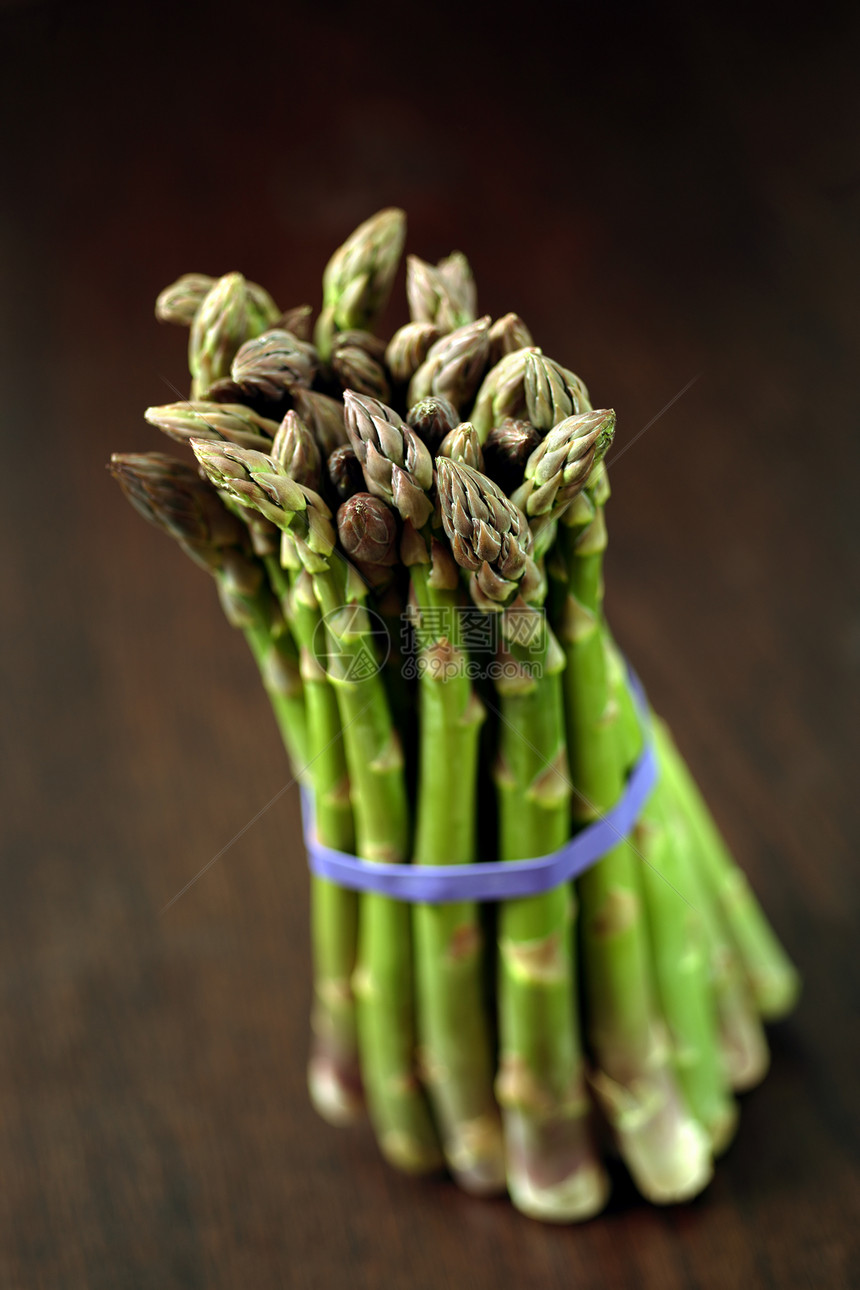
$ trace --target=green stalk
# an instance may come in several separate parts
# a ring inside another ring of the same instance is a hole
[[[459,1185],[472,1193],[485,1195],[504,1190],[505,1170],[501,1125],[493,1091],[494,1054],[484,995],[484,941],[478,904],[464,901],[439,904],[420,904],[413,906],[418,1024],[422,1072],[442,1138],[447,1163]],[[433,865],[474,863],[476,852],[476,808],[479,734],[486,713],[468,678],[468,660],[460,636],[459,592],[435,587],[429,565],[420,563],[411,567],[412,587],[419,614],[419,774],[414,862]]]
[[[718,1010],[711,970],[712,954],[708,923],[714,917],[693,870],[688,839],[664,780],[660,778],[649,796],[636,827],[633,839],[643,861],[641,873],[660,1007],[668,1028],[675,1070],[693,1114],[708,1131],[714,1152],[724,1149],[736,1128],[737,1112],[729,1091],[730,1079],[720,1048]],[[618,726],[625,770],[629,770],[644,748],[642,732],[626,681],[626,671],[603,630],[612,699],[618,710]]]
[[[634,831],[634,841],[643,860],[641,874],[658,998],[668,1030],[675,1072],[691,1112],[707,1131],[714,1153],[724,1150],[734,1133],[738,1116],[719,1051],[716,1010],[711,986],[703,917],[679,841],[659,794],[648,803]]]
[[[701,1191],[713,1174],[707,1135],[687,1108],[673,1070],[666,1034],[656,1006],[652,961],[643,902],[641,863],[631,839],[624,839],[580,878],[581,920],[589,1036],[598,1069],[592,1081],[618,1142],[620,1151],[641,1193],[656,1203],[686,1200]],[[614,807],[624,788],[624,761],[618,726],[618,707],[612,703],[602,631],[602,564],[606,538],[601,501],[593,495],[593,517],[582,529],[583,508],[577,508],[562,520],[558,534],[567,565],[569,587],[560,628],[568,661],[564,676],[571,770],[579,798],[574,815],[582,824]]]
[[[362,897],[356,970],[353,975],[362,1074],[371,1116],[381,1151],[392,1164],[408,1172],[426,1172],[441,1165],[441,1156],[429,1110],[416,1075],[410,907],[406,904],[372,892]],[[349,770],[359,856],[373,862],[402,862],[409,856],[409,826],[402,751],[392,720],[383,683],[368,649],[369,632],[363,604],[364,586],[343,560],[334,557],[325,571],[314,573],[314,588],[325,622],[331,650],[329,677],[337,694]]]
[[[535,896],[503,902],[499,908],[499,1015],[501,1052],[497,1094],[503,1109],[510,1195],[517,1208],[539,1219],[562,1222],[586,1219],[604,1208],[609,1186],[593,1140],[578,1015],[574,929],[576,902],[571,885],[565,885]],[[565,661],[541,614],[532,616],[540,635],[527,656],[533,670],[515,664],[509,652],[499,654],[505,671],[515,673],[497,681],[501,712],[496,780],[500,818],[499,832],[501,860],[513,861],[550,854],[568,842],[570,830],[570,783],[567,761],[561,674]]]
[[[703,878],[719,906],[739,955],[760,1014],[766,1021],[778,1020],[790,1012],[796,1002],[800,986],[799,976],[773,931],[745,876],[733,860],[694,781],[665,724],[656,722],[655,734],[661,767],[693,836]]]
[[[232,625],[241,627],[254,657],[273,710],[294,776],[302,781],[307,760],[307,720],[303,687],[295,644],[277,602],[276,594],[264,577],[254,594],[238,592],[226,569],[214,573],[222,608]]]
[[[770,1064],[766,1038],[738,954],[732,941],[722,911],[704,878],[698,848],[660,752],[660,721],[652,717],[660,771],[658,781],[648,805],[658,804],[672,836],[679,871],[672,885],[681,890],[699,915],[715,1015],[717,1049],[724,1081],[735,1091],[746,1091],[762,1081]],[[625,765],[629,768],[640,755],[642,736],[626,670],[614,644],[607,635],[609,661],[625,749]],[[721,1135],[712,1133],[713,1148],[719,1149]]]
[[[758,1085],[767,1073],[770,1057],[766,1036],[739,959],[719,908],[700,871],[695,840],[672,792],[668,791],[661,797],[680,858],[679,865],[686,880],[688,898],[701,918],[703,941],[715,1020],[717,1049],[724,1084],[736,1092],[744,1092]],[[715,1151],[721,1148],[720,1136],[716,1133],[712,1138]]]
[[[354,850],[355,835],[337,698],[314,654],[315,634],[321,618],[309,576],[299,571],[282,569],[275,557],[265,557],[269,582],[293,628],[301,649],[300,674],[294,673],[304,696],[304,735],[297,745],[296,697],[270,684],[273,643],[269,631],[260,624],[244,629],[260,666],[283,737],[299,776],[313,792],[316,835],[322,844],[350,853]],[[358,917],[358,894],[311,874],[311,925],[314,972],[314,1002],[308,1083],[311,1099],[319,1114],[332,1124],[345,1124],[355,1119],[362,1106],[361,1079],[357,1046],[355,1008],[351,979],[355,967]],[[284,663],[289,652],[289,638],[283,630],[280,637]]]
[[[414,775],[414,752],[417,724],[416,717],[415,690],[408,675],[402,648],[402,637],[406,607],[406,592],[398,581],[394,581],[386,588],[369,590],[371,608],[381,619],[383,640],[387,637],[389,652],[383,671],[383,678],[393,720],[403,742],[407,764],[412,766]],[[409,792],[413,790],[415,784],[409,783]]]
[[[256,662],[278,726],[294,777],[301,782],[307,759],[307,726],[306,711],[300,676],[293,660],[283,655],[270,630],[259,624],[244,626],[243,631]]]
[[[308,1069],[308,1083],[312,1102],[323,1118],[338,1125],[355,1119],[363,1104],[356,1027],[356,1011],[351,982],[356,960],[359,908],[357,894],[312,873],[311,880],[311,925],[314,973],[314,1006],[312,1020],[312,1046]],[[293,627],[299,646],[308,720],[308,776],[313,792],[316,837],[322,844],[352,855],[355,847],[355,832],[341,724],[336,694],[317,658],[321,617],[310,576],[303,571],[293,575],[290,599]]]
[[[282,546],[282,560],[291,567],[296,557],[312,577],[314,592],[325,623],[329,678],[337,694],[353,800],[358,854],[370,862],[401,862],[408,857],[409,826],[403,756],[376,659],[361,578],[335,549],[336,536],[329,507],[313,490],[291,478],[282,461],[235,445],[192,439],[191,446],[210,481],[241,504],[255,508],[290,537]],[[381,1149],[392,1163],[416,1172],[436,1167],[441,1158],[428,1108],[414,1070],[415,1048],[411,968],[410,907],[371,893],[362,899],[357,960],[352,982],[356,1004],[361,1067],[371,1115]],[[286,454],[289,439],[280,446]]]

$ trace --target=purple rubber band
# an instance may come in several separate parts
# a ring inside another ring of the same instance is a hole
[[[619,802],[601,818],[588,825],[559,850],[551,855],[527,860],[459,865],[418,865],[369,862],[322,845],[314,835],[312,798],[302,789],[302,809],[309,866],[313,873],[346,888],[376,893],[408,902],[433,904],[460,901],[494,902],[535,895],[552,889],[580,875],[630,834],[658,777],[658,765],[651,735],[647,701],[637,677],[630,671],[630,682],[646,741],[644,750],[632,771]]]

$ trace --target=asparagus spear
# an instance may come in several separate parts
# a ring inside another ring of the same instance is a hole
[[[312,334],[312,317],[313,311],[311,305],[305,304],[290,308],[282,313],[274,322],[275,328],[292,333],[298,339],[302,341],[310,341]]]
[[[353,389],[357,391],[385,401],[390,397],[388,381],[382,364],[376,356],[365,348],[343,340],[350,333],[345,333],[335,339],[331,356],[331,366],[333,372],[344,389]]]
[[[361,1085],[352,976],[356,965],[359,906],[357,894],[313,874],[311,878],[311,924],[314,966],[314,1005],[308,1079],[313,1104],[324,1118],[338,1125],[354,1119],[362,1106]],[[302,566],[288,532],[281,537],[287,557],[290,614],[299,648],[308,714],[308,740],[316,835],[322,844],[351,854],[355,848],[355,832],[348,773],[337,697],[324,668],[318,660],[321,618],[312,578]],[[272,445],[271,456],[292,480],[307,488],[319,488],[322,458],[313,436],[294,411],[287,412]]]
[[[295,774],[301,777],[307,758],[304,699],[295,648],[268,585],[262,565],[251,552],[245,530],[237,518],[226,509],[213,488],[191,466],[164,453],[113,454],[108,468],[133,506],[143,517],[177,541],[186,554],[215,578],[222,606],[230,624],[242,628],[259,669]]]
[[[593,1142],[578,1019],[573,926],[575,913],[572,889],[564,886],[537,896],[504,902],[499,909],[498,935],[500,956],[498,984],[501,1062],[496,1092],[503,1106],[509,1191],[516,1206],[530,1215],[554,1221],[577,1221],[598,1212],[606,1201],[607,1181]],[[569,838],[570,783],[567,766],[560,673],[564,659],[543,615],[516,599],[527,568],[530,536],[525,517],[490,480],[471,467],[439,457],[436,464],[443,525],[459,565],[470,572],[477,604],[499,615],[511,639],[527,627],[525,652],[510,639],[501,653],[497,690],[501,704],[498,760],[496,771],[501,859],[512,861],[552,853]]]
[[[541,353],[539,349],[525,348],[505,355],[487,373],[478,391],[470,417],[483,444],[492,429],[508,417],[519,418],[526,416],[525,372],[529,355]]]
[[[476,289],[470,266],[465,256],[459,252],[454,252],[434,266],[413,255],[407,257],[406,293],[413,322],[434,324],[443,332],[450,332],[474,321],[476,316]]]
[[[323,455],[327,457],[338,447],[348,442],[344,422],[344,408],[342,402],[320,392],[308,389],[301,385],[294,385],[291,391],[294,408],[313,433]]]
[[[695,851],[705,883],[718,903],[744,967],[749,985],[761,1015],[767,1021],[778,1020],[792,1010],[799,992],[799,977],[774,933],[745,876],[733,860],[688,769],[664,723],[657,722],[656,733],[661,768],[693,835]]]
[[[729,1078],[720,1054],[715,998],[711,987],[702,889],[691,880],[692,870],[679,827],[663,794],[653,793],[638,821],[633,837],[643,861],[641,873],[646,913],[650,928],[655,981],[662,1014],[667,1024],[674,1070],[691,1112],[707,1131],[713,1152],[718,1155],[730,1142],[737,1125],[737,1107],[731,1096]]]
[[[431,395],[447,398],[457,408],[463,407],[474,395],[484,371],[489,351],[489,334],[490,318],[487,316],[465,325],[445,335],[431,346],[424,361],[414,374],[409,384],[408,401],[411,405]]]
[[[400,526],[396,513],[385,501],[364,491],[364,479],[359,465],[360,489],[340,506],[337,512],[337,528],[341,547],[358,569],[372,593],[373,609],[380,617],[387,656],[382,671],[392,713],[406,754],[409,771],[415,760],[413,756],[415,703],[402,650],[406,605],[402,575],[405,571],[399,562]]]
[[[184,402],[147,408],[144,414],[146,421],[160,429],[176,441],[186,443],[192,438],[208,438],[227,441],[262,451],[268,451],[278,428],[277,422],[263,417],[244,405],[206,401]]]
[[[192,377],[192,399],[203,399],[214,384],[230,376],[230,365],[236,353],[245,341],[258,335],[273,324],[278,315],[277,309],[260,287],[256,294],[240,273],[229,273],[215,282],[200,304],[192,319],[189,340],[189,366]]]
[[[331,514],[320,496],[281,473],[278,463],[252,451],[203,441],[192,441],[192,448],[210,478],[244,504],[251,505],[291,535],[303,565],[311,576],[329,640],[328,674],[338,697],[352,791],[358,854],[369,861],[399,862],[406,859],[409,841],[408,814],[401,748],[376,663],[364,606],[365,586],[351,565],[336,553]],[[409,907],[380,895],[368,894],[362,899],[357,966],[352,981],[358,1009],[358,1035],[365,1092],[380,1148],[391,1163],[413,1173],[437,1168],[439,1157],[433,1125],[413,1068],[415,1049]]]
[[[371,491],[397,509],[408,529],[402,553],[409,568],[419,647],[419,776],[414,860],[420,864],[469,864],[475,859],[478,738],[485,712],[471,685],[461,636],[457,571],[431,531],[433,466],[427,447],[390,407],[348,391],[345,397],[347,429]],[[492,1049],[483,996],[483,939],[478,908],[472,901],[438,905],[416,905],[412,911],[416,945],[417,1017],[424,1078],[441,1132],[447,1162],[458,1183],[467,1190],[485,1195],[504,1186],[502,1141],[492,1082]]]
[[[467,465],[478,471],[483,471],[484,462],[482,449],[473,425],[467,421],[454,427],[445,437],[439,447],[438,455]]]
[[[383,363],[387,347],[386,341],[376,335],[371,331],[360,328],[352,328],[337,333],[333,343],[332,352],[332,357],[342,348],[359,349],[379,363]]]
[[[391,567],[398,562],[397,548],[399,537],[397,518],[393,509],[379,498],[360,490],[343,502],[337,513],[337,529],[341,548],[364,576],[371,587],[381,588],[391,581]]]
[[[651,954],[643,905],[641,862],[630,839],[625,839],[580,878],[578,885],[582,912],[582,934],[590,1042],[598,1067],[592,1081],[632,1176],[643,1195],[659,1204],[682,1200],[697,1194],[709,1181],[712,1169],[708,1137],[687,1108],[673,1071],[664,1026],[657,1011]],[[613,706],[602,634],[602,562],[606,539],[600,483],[603,473],[599,467],[589,480],[588,491],[563,515],[558,534],[566,564],[569,586],[559,625],[566,655],[565,690],[571,768],[579,799],[573,814],[582,823],[613,807],[624,789],[624,761],[618,727],[618,711]]]
[[[695,839],[674,792],[670,776],[663,764],[644,817],[656,802],[674,851],[669,863],[675,867],[675,877],[656,866],[676,890],[681,892],[699,920],[715,1019],[720,1072],[730,1088],[741,1092],[761,1082],[769,1066],[768,1046],[755,1004],[723,914],[701,874]],[[642,751],[642,734],[630,687],[629,674],[604,624],[608,662],[613,696],[619,711],[619,725],[625,750],[625,766],[632,766]],[[712,1143],[716,1152],[727,1142],[734,1123],[730,1106],[725,1096],[722,1120],[711,1084],[712,1113],[701,1118],[706,1125],[712,1124]],[[687,1066],[695,1062],[707,1072],[711,1040],[707,1034],[682,1041]],[[675,991],[679,984],[677,968],[661,990]],[[652,715],[660,762],[660,722]],[[671,1023],[671,1005],[664,1001],[664,1010]],[[661,951],[669,973],[668,951]],[[683,909],[682,920],[688,921],[689,909]],[[657,895],[666,901],[666,891]],[[683,970],[689,973],[689,962]]]
[[[162,291],[157,298],[155,313],[159,321],[191,327],[198,310],[209,292],[218,280],[205,274],[189,273],[182,276]],[[250,308],[256,316],[260,330],[274,324],[280,314],[268,292],[256,283],[246,281],[245,287]]]
[[[451,319],[452,329],[475,320],[477,313],[477,302],[476,287],[470,264],[467,258],[462,252],[454,251],[436,263],[437,272],[447,294],[448,302],[453,306]]]
[[[456,409],[447,398],[436,396],[430,396],[420,400],[411,407],[406,417],[406,421],[428,448],[432,456],[437,455],[441,444],[446,435],[459,424],[459,415]]]
[[[278,425],[240,404],[223,404],[204,401],[186,402],[146,409],[145,419],[179,442],[187,443],[194,437],[229,442],[266,452],[270,450],[278,433]],[[291,623],[291,611],[288,601],[281,594],[280,565],[272,558],[278,549],[280,533],[272,524],[252,509],[240,507],[229,495],[220,494],[221,500],[247,527],[253,553],[263,561],[273,593],[280,597],[286,621]]]
[[[529,421],[539,430],[547,431],[569,417],[587,411],[590,407],[588,392],[582,380],[569,370],[538,352],[526,356],[524,374],[524,392]]]
[[[487,475],[508,495],[512,495],[523,482],[525,467],[531,454],[541,441],[540,433],[526,420],[508,417],[491,430],[485,441],[483,449]]]
[[[675,1070],[690,1109],[708,1133],[715,1155],[725,1148],[736,1130],[738,1111],[730,1092],[734,1084],[732,1066],[738,1060],[733,1048],[723,1049],[724,1017],[736,1015],[747,1023],[731,1037],[744,1039],[743,1068],[753,1061],[762,1074],[767,1066],[767,1049],[763,1033],[741,980],[735,973],[713,972],[720,934],[716,927],[717,911],[700,881],[693,861],[690,836],[667,790],[666,776],[659,776],[638,820],[633,839],[643,862],[641,872],[646,912],[650,927],[656,986],[667,1027]],[[643,740],[640,720],[631,701],[625,669],[611,642],[606,640],[607,664],[612,702],[619,707],[618,721],[625,765],[631,765],[641,755]]]
[[[534,342],[527,326],[516,313],[510,312],[494,322],[490,328],[489,339],[490,345],[489,363],[492,368],[506,355],[524,348],[532,347]]]
[[[160,292],[156,302],[155,313],[159,321],[190,327],[200,306],[216,280],[208,275],[188,272]]]
[[[270,448],[271,455],[289,477],[306,488],[319,489],[323,459],[318,444],[310,431],[295,410],[291,409],[285,415],[277,430]]]
[[[325,1119],[338,1125],[355,1119],[363,1104],[352,977],[356,965],[359,907],[357,894],[312,873],[311,880],[311,922],[314,974],[314,1004],[308,1081],[312,1102]],[[308,739],[316,837],[325,845],[351,854],[355,848],[355,832],[348,775],[337,696],[318,657],[322,622],[311,575],[302,567],[300,555],[289,531],[282,534],[282,559],[285,568],[284,590],[296,639],[299,645],[308,714]],[[271,457],[292,480],[307,488],[319,488],[322,460],[316,441],[293,409],[286,414],[271,446]]]
[[[544,556],[555,540],[558,523],[579,493],[595,465],[602,460],[614,435],[615,415],[612,410],[596,410],[569,417],[558,423],[536,447],[527,460],[522,484],[514,493],[512,499],[529,518],[536,557]]]
[[[272,329],[255,336],[241,345],[233,357],[230,373],[231,379],[246,393],[259,395],[276,402],[296,387],[309,386],[313,379],[317,364],[316,350],[309,343],[300,341],[290,332]]]
[[[364,478],[360,463],[351,445],[345,444],[335,449],[327,458],[327,474],[332,487],[339,501],[344,502],[356,493],[363,491],[364,485]]]
[[[388,345],[385,355],[386,364],[394,381],[401,384],[407,383],[424,361],[431,346],[444,335],[444,331],[433,323],[425,322],[411,322],[404,325],[395,332]]]
[[[345,423],[350,442],[362,467],[369,492],[385,500],[417,529],[423,528],[433,515],[433,503],[429,495],[433,481],[432,459],[426,446],[415,432],[405,424],[393,409],[370,397],[346,390],[344,397]]]
[[[313,1104],[321,1116],[335,1125],[355,1120],[363,1104],[356,1022],[356,1004],[352,980],[356,965],[359,910],[357,894],[312,873],[311,878],[311,930],[313,953],[314,1001],[311,1050],[308,1066],[308,1086]],[[334,689],[317,657],[321,617],[311,575],[303,568],[292,575],[290,593],[292,617],[299,645],[308,716],[308,743],[316,836],[322,844],[351,854],[355,847],[355,831],[339,706]]]
[[[401,256],[405,237],[406,217],[400,209],[390,208],[381,211],[360,225],[331,257],[323,274],[323,308],[315,328],[315,341],[321,357],[328,360],[336,332],[358,328],[372,331],[386,305]]]

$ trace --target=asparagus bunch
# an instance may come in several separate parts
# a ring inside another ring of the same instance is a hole
[[[612,410],[592,410],[587,389],[575,372],[543,353],[519,315],[480,316],[472,269],[458,251],[434,265],[410,255],[406,286],[410,317],[387,343],[373,334],[389,298],[406,235],[403,212],[387,209],[362,224],[333,256],[323,275],[323,308],[312,330],[309,306],[280,311],[266,290],[240,276],[185,275],[158,297],[157,316],[189,328],[190,400],[148,409],[146,421],[193,451],[200,468],[157,453],[115,456],[110,467],[134,505],[215,577],[227,616],[249,639],[295,769],[311,796],[319,842],[368,862],[457,867],[499,858],[509,864],[554,852],[616,805],[648,739],[654,738],[660,774],[635,827],[574,882],[488,907],[469,900],[414,905],[311,878],[315,990],[308,1081],[314,1105],[332,1123],[354,1119],[365,1101],[381,1151],[401,1170],[424,1173],[446,1165],[460,1187],[484,1196],[507,1188],[515,1207],[544,1221],[575,1222],[601,1210],[609,1190],[596,1129],[603,1122],[643,1196],[661,1204],[699,1193],[737,1125],[736,1094],[762,1079],[769,1059],[762,1023],[786,1015],[796,998],[798,977],[728,850],[664,722],[642,721],[629,672],[610,633],[603,601],[607,451],[616,429]]]

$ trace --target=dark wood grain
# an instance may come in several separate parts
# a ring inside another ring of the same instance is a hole
[[[857,294],[860,194],[856,19],[826,7],[775,27],[753,12],[598,9],[552,14],[339,5],[258,5],[253,8],[6,5],[0,15],[0,88],[7,139],[0,241],[4,563],[0,1066],[0,1283],[5,1288],[438,1287],[844,1287],[858,1282],[858,769]],[[470,1201],[445,1181],[405,1182],[381,1164],[367,1130],[335,1131],[313,1117],[304,1088],[308,998],[307,888],[295,792],[245,646],[224,625],[208,582],[131,513],[101,469],[110,450],[160,447],[139,412],[183,383],[183,336],[151,318],[155,292],[180,271],[241,268],[287,304],[316,302],[324,256],[361,217],[392,201],[410,210],[410,248],[433,258],[459,245],[471,256],[487,311],[520,310],[545,348],[569,360],[619,416],[608,600],[617,631],[706,786],[716,812],[806,978],[800,1011],[773,1034],[773,1073],[744,1103],[740,1134],[705,1197],[665,1212],[642,1205],[619,1170],[610,1211],[582,1229],[543,1229],[501,1204]],[[260,811],[260,817],[165,914],[159,910]],[[633,444],[632,440],[694,376],[697,382]]]

